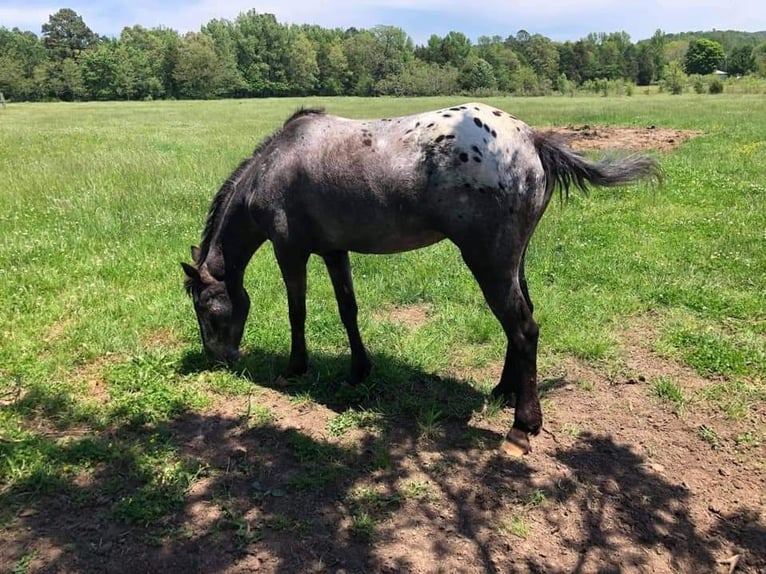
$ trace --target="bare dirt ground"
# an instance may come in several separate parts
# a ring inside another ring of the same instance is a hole
[[[0,571],[11,571],[21,555],[30,557],[23,572],[161,572],[165,573],[314,572],[604,572],[766,572],[766,446],[737,444],[744,423],[726,419],[706,401],[680,412],[651,394],[650,381],[668,375],[689,393],[713,382],[652,352],[653,333],[649,316],[621,335],[621,368],[607,372],[569,358],[541,376],[545,431],[533,440],[533,453],[517,460],[501,455],[497,448],[513,417],[510,410],[479,412],[464,420],[448,419],[428,429],[409,416],[387,420],[386,430],[356,429],[337,437],[328,434],[328,422],[351,405],[297,402],[288,389],[275,385],[252,399],[278,416],[262,425],[243,423],[244,398],[220,398],[212,409],[175,420],[168,430],[186,458],[202,462],[209,470],[187,493],[181,513],[144,527],[114,522],[108,493],[95,497],[49,496],[22,510],[0,546]],[[412,394],[432,397],[448,387],[450,397],[475,403],[479,394],[463,381],[474,373],[424,374],[412,368]],[[427,308],[396,308],[380,316],[414,329],[429,319]],[[765,428],[766,408],[758,404],[752,415],[758,428]],[[682,136],[645,130],[661,144]],[[499,377],[500,363],[484,369],[486,378]],[[715,431],[715,445],[699,434],[702,427]],[[102,487],[119,467],[99,477]],[[82,492],[96,486],[84,482]]]

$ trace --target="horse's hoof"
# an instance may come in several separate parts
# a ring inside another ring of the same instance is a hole
[[[513,457],[520,457],[531,452],[531,447],[529,441],[528,434],[521,430],[513,427],[506,436],[500,446],[500,450],[507,455]]]

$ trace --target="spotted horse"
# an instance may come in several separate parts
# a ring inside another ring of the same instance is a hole
[[[537,356],[538,332],[524,274],[524,258],[528,243],[556,188],[567,194],[572,185],[586,192],[587,185],[612,186],[660,175],[656,161],[646,156],[591,162],[565,146],[555,135],[534,130],[507,112],[477,102],[469,104],[392,119],[354,120],[329,115],[318,109],[302,109],[291,116],[280,129],[263,141],[223,184],[211,203],[200,247],[192,247],[193,265],[182,263],[206,352],[215,362],[236,363],[250,303],[242,278],[253,253],[267,240],[271,241],[286,288],[291,332],[291,348],[286,377],[304,374],[308,366],[305,332],[306,263],[311,253],[321,256],[326,263],[351,349],[350,384],[360,383],[369,374],[372,365],[360,335],[348,252],[386,254],[418,249],[448,238],[456,245],[508,338],[503,373],[492,394],[516,406],[513,425],[501,447],[514,456],[530,451],[529,434],[538,434],[543,424],[537,389]]]

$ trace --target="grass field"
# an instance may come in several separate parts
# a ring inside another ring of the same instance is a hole
[[[188,260],[189,246],[198,242],[211,196],[240,160],[299,105],[323,105],[332,113],[356,117],[390,117],[454,104],[461,99],[348,99],[10,105],[0,112],[0,530],[0,535],[16,532],[26,510],[41,512],[46,497],[65,496],[73,508],[104,507],[111,525],[156,525],[157,537],[184,538],[178,515],[194,488],[220,472],[208,459],[188,456],[171,428],[180,417],[207,413],[222,401],[236,405],[247,428],[272,428],[293,409],[326,405],[333,411],[326,428],[327,440],[313,440],[296,430],[283,439],[298,468],[280,490],[259,490],[261,498],[288,496],[349,480],[348,463],[337,445],[355,441],[355,432],[369,430],[379,438],[371,448],[374,469],[390,466],[389,439],[396,421],[404,420],[425,437],[481,411],[504,353],[505,338],[454,247],[446,242],[421,251],[393,256],[353,256],[361,329],[376,366],[368,383],[354,390],[339,385],[347,368],[347,344],[323,264],[310,261],[307,333],[312,363],[309,375],[276,392],[290,400],[287,408],[262,403],[287,359],[289,336],[284,289],[270,247],[257,252],[245,280],[253,302],[243,342],[245,358],[235,371],[206,370],[191,305],[182,289],[181,260]],[[736,424],[738,446],[761,445],[766,439],[763,421],[766,382],[766,100],[760,96],[635,96],[628,98],[498,98],[487,100],[535,126],[609,125],[674,127],[704,132],[671,152],[658,155],[666,176],[661,188],[638,186],[574,196],[564,206],[554,200],[535,235],[527,257],[527,273],[540,331],[541,374],[551,380],[563,362],[573,359],[613,378],[629,375],[622,344],[627,332],[649,343],[652,353],[696,373],[706,384],[683,390],[670,374],[649,382],[644,395],[673,411],[702,409],[715,414],[718,427],[700,431],[700,441],[712,443],[728,424]],[[373,540],[378,525],[409,500],[428,500],[430,488],[414,481],[390,496],[349,488],[334,502],[348,513],[348,530],[359,544]],[[246,547],[264,534],[217,496],[224,517],[219,520]],[[0,558],[20,572],[46,558],[30,543],[20,544]],[[266,524],[272,531],[297,533],[312,527],[283,513]],[[516,515],[500,530],[524,533],[527,525]],[[416,324],[396,319],[402,309],[419,316]],[[413,392],[413,380],[425,381],[427,392]],[[557,409],[557,399],[548,397],[544,409]]]

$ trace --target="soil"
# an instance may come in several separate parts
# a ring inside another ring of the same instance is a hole
[[[639,151],[652,150],[667,151],[680,145],[688,139],[701,135],[703,132],[696,131],[662,128],[652,126],[641,128],[598,126],[584,125],[580,126],[556,127],[546,130],[557,133],[575,149],[582,151],[599,150],[620,150]]]
[[[1,572],[160,572],[164,573],[433,572],[657,572],[766,572],[766,445],[736,441],[746,426],[764,429],[766,410],[757,406],[748,421],[730,421],[704,400],[679,413],[651,393],[651,381],[667,375],[690,393],[714,382],[652,352],[653,333],[649,316],[621,335],[622,366],[617,373],[568,358],[540,376],[546,429],[532,440],[533,452],[519,459],[505,456],[497,449],[512,420],[512,409],[479,412],[466,420],[446,419],[427,433],[411,416],[389,421],[387,432],[359,428],[336,438],[328,433],[328,422],[344,409],[332,404],[296,402],[287,389],[275,385],[252,398],[277,416],[263,426],[243,423],[246,399],[221,396],[209,410],[180,417],[167,428],[184,457],[201,463],[208,469],[185,496],[183,510],[157,524],[139,525],[116,522],[111,514],[108,476],[83,477],[76,486],[82,494],[99,487],[99,496],[49,495],[32,499],[18,510],[12,525],[3,528],[0,561]],[[338,468],[337,478],[290,488],[311,475],[296,452],[296,445],[327,457],[316,471]],[[393,308],[377,318],[415,329],[428,320],[428,308]],[[437,382],[456,384],[468,401],[471,390],[463,381],[474,373],[439,373]],[[500,363],[483,368],[483,376],[498,377]],[[702,439],[701,427],[715,431],[715,445]],[[412,380],[415,394],[435,380]],[[653,145],[669,143],[665,133]]]

